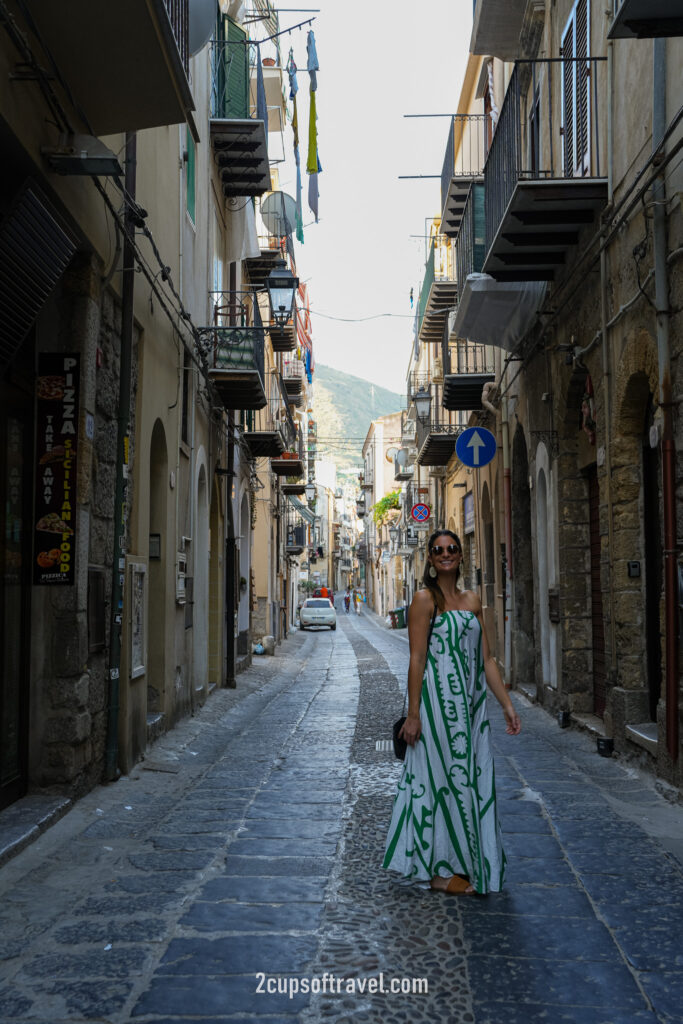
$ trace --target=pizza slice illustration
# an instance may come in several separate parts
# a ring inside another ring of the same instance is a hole
[[[36,531],[73,535],[73,530],[55,513],[48,513],[39,520],[36,526]]]

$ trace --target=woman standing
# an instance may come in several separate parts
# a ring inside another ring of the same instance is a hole
[[[425,588],[415,594],[408,615],[410,658],[408,681],[408,714],[401,733],[408,746],[392,815],[383,866],[415,880],[429,880],[432,889],[455,893],[494,893],[502,888],[505,864],[496,806],[494,771],[486,703],[487,685],[502,707],[509,735],[519,734],[521,724],[488,646],[479,598],[474,592],[457,589],[463,550],[458,536],[443,529],[433,534],[428,541],[428,559],[423,578]]]

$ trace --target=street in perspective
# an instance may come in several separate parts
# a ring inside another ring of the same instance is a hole
[[[0,1024],[348,1024],[683,1024],[683,417],[683,0],[447,0],[282,7],[274,0],[0,0],[0,992]]]
[[[89,794],[45,834],[0,870],[2,912],[0,1021],[55,1023],[66,1021],[153,1022],[412,1020],[495,1024],[544,1021],[598,1024],[670,1024],[681,1021],[683,998],[680,929],[683,912],[683,813],[663,798],[645,773],[619,761],[600,757],[585,733],[562,729],[536,705],[516,699],[524,730],[519,737],[506,736],[499,711],[492,709],[498,797],[508,869],[503,893],[460,900],[396,881],[380,868],[400,765],[388,748],[391,723],[400,711],[407,661],[407,640],[370,614],[341,618],[339,631],[298,632],[244,673],[241,688],[217,692],[197,715],[156,743],[131,775]]]

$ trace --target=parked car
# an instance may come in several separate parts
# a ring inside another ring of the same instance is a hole
[[[321,597],[317,598],[313,597],[305,600],[300,610],[299,621],[300,619],[300,628],[304,630],[311,627],[327,626],[332,630],[336,630],[336,613],[330,599]]]

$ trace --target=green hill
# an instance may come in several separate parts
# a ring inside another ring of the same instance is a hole
[[[314,414],[318,427],[318,446],[319,456],[336,462],[338,473],[346,476],[362,464],[362,446],[371,422],[378,417],[399,411],[404,406],[404,397],[366,380],[317,363],[314,378]]]

